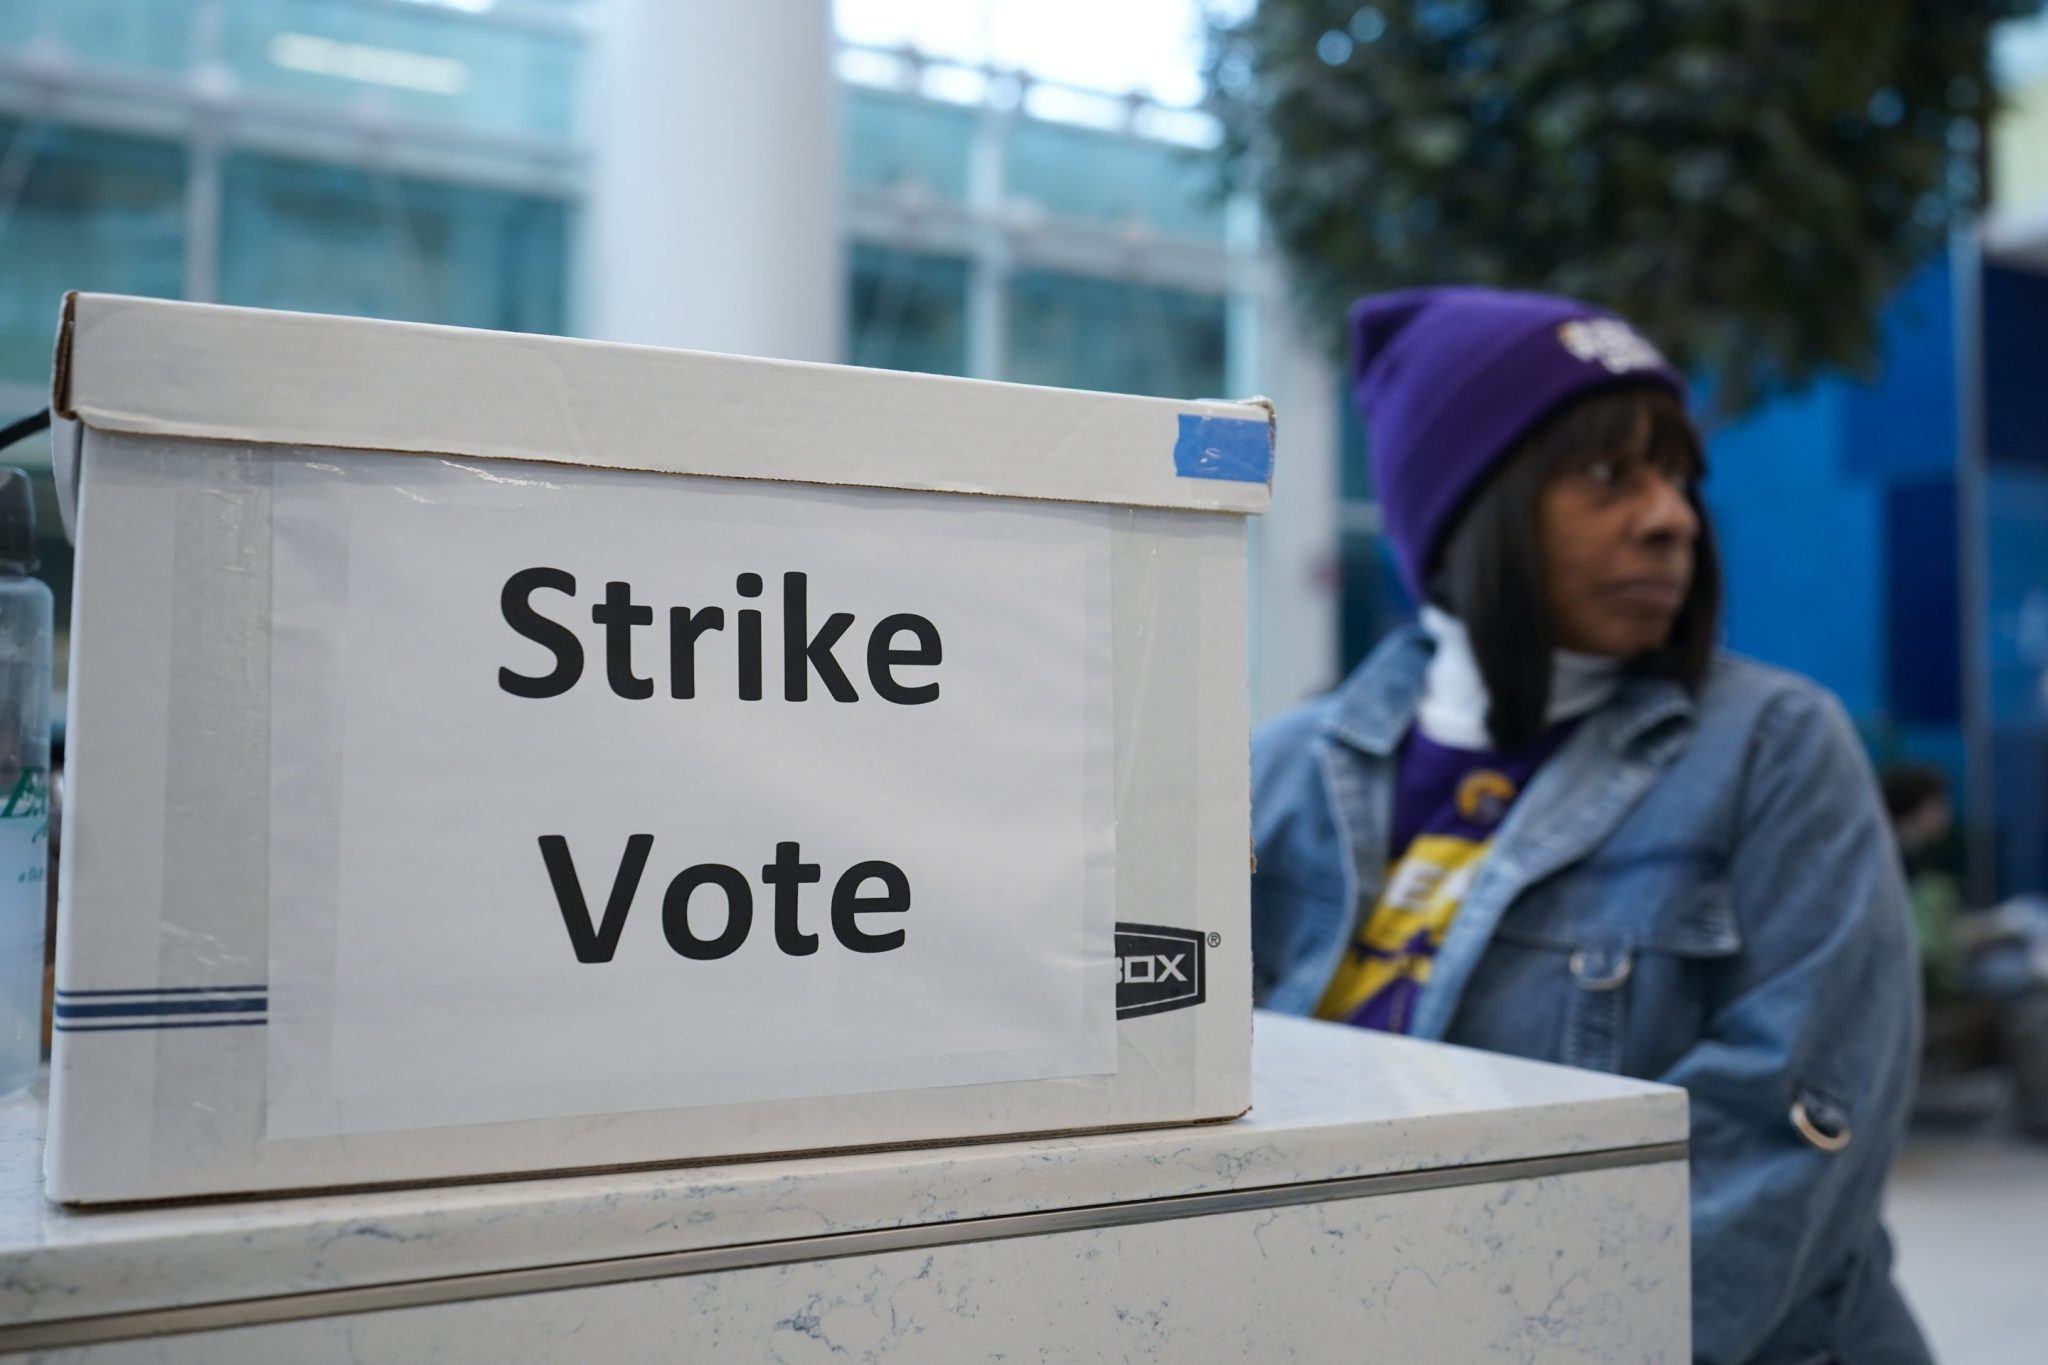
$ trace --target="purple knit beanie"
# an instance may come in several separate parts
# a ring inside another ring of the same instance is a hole
[[[1525,433],[1567,400],[1597,389],[1632,384],[1659,384],[1684,401],[1684,380],[1649,342],[1613,314],[1564,297],[1469,287],[1432,287],[1371,296],[1355,302],[1348,314],[1354,361],[1354,394],[1369,431],[1373,472],[1385,528],[1406,586],[1420,602],[1430,565],[1468,497]]]

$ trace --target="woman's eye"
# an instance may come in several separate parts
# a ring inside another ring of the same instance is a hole
[[[1619,480],[1620,466],[1618,461],[1603,458],[1586,461],[1581,467],[1581,472],[1590,480],[1603,486],[1611,486]]]

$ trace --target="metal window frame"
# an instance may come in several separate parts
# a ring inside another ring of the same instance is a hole
[[[930,59],[915,51],[842,43],[840,53],[874,53],[897,61],[903,79],[892,85],[841,81],[848,94],[867,89],[946,107],[918,89],[921,71],[933,64],[976,73],[986,91],[975,111],[964,202],[947,199],[914,182],[887,187],[849,183],[844,193],[848,239],[865,245],[963,258],[969,267],[965,305],[966,371],[972,378],[1007,378],[1008,282],[1018,270],[1039,269],[1080,277],[1174,289],[1219,297],[1225,302],[1225,381],[1230,392],[1245,396],[1260,390],[1259,343],[1271,313],[1282,301],[1281,269],[1265,247],[1256,205],[1242,192],[1226,200],[1223,241],[1178,235],[1138,221],[1100,222],[1038,213],[1012,199],[1006,181],[1008,141],[1015,128],[1034,117],[1023,112],[1026,91],[1034,85],[1059,85],[993,66]],[[1093,135],[1162,147],[1185,146],[1137,131],[1153,101],[1135,95],[1125,99],[1122,128],[1086,126]]]
[[[0,51],[0,111],[13,117],[174,143],[186,153],[183,297],[200,302],[217,298],[222,243],[223,167],[230,154],[249,153],[356,169],[378,176],[417,179],[564,200],[573,210],[585,195],[588,154],[575,139],[498,133],[397,114],[369,94],[351,105],[236,86],[224,73],[226,8],[223,0],[198,0],[193,9],[193,61],[187,70],[175,73],[93,64],[48,46]],[[589,36],[590,20],[585,5],[558,7],[527,0],[504,0],[487,11],[439,10],[412,0],[353,0],[365,9],[420,11],[452,24],[522,30],[581,40]]]
[[[229,155],[249,153],[562,200],[574,211],[587,197],[589,150],[576,139],[494,133],[399,115],[369,97],[352,106],[274,92],[239,89],[220,78],[225,24],[224,0],[197,0],[193,66],[180,74],[79,63],[47,51],[0,51],[0,114],[175,143],[187,154],[183,294],[199,302],[217,298],[223,210],[223,166]],[[1009,136],[1021,122],[1026,76],[984,67],[990,94],[976,111],[964,204],[906,187],[846,186],[847,238],[875,246],[959,257],[970,264],[965,316],[968,374],[999,379],[1007,372],[1007,284],[1016,271],[1030,269],[1214,295],[1226,301],[1226,375],[1232,392],[1259,389],[1256,358],[1263,320],[1279,300],[1279,269],[1262,246],[1255,207],[1241,196],[1228,202],[1223,242],[1169,234],[1139,222],[1092,222],[1028,212],[1010,198],[1004,179]],[[435,16],[450,23],[505,27],[586,39],[594,26],[588,6],[555,7],[536,0],[504,0],[487,11],[439,10]],[[1124,129],[1090,129],[1101,136],[1164,146],[1182,146],[1135,131],[1148,101],[1133,97]],[[353,0],[367,10],[427,10],[418,0]]]

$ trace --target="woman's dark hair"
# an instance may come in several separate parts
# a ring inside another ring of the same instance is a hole
[[[1567,462],[1590,452],[1635,450],[1661,468],[1705,469],[1700,437],[1677,398],[1660,387],[1606,389],[1566,405],[1539,422],[1468,501],[1443,545],[1430,579],[1430,598],[1464,622],[1490,699],[1488,728],[1495,744],[1509,750],[1539,740],[1546,726],[1555,636],[1544,591],[1544,563],[1538,522],[1539,494],[1551,476]],[[1700,522],[1690,589],[1664,646],[1627,662],[1631,673],[1670,679],[1696,693],[1707,672],[1716,642],[1722,587],[1718,554],[1695,474],[1686,494]]]

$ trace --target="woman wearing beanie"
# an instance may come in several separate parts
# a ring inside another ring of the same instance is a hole
[[[1716,652],[1719,568],[1699,489],[1703,461],[1678,374],[1623,321],[1570,299],[1448,287],[1367,298],[1349,318],[1385,529],[1423,619],[1387,641],[1333,692],[1265,726],[1254,743],[1255,991],[1265,1007],[1681,1085],[1690,1091],[1694,1341],[1698,1361],[1925,1365],[1926,1348],[1892,1280],[1879,1199],[1903,1130],[1917,1051],[1917,981],[1910,916],[1871,773],[1839,704],[1806,680]]]

